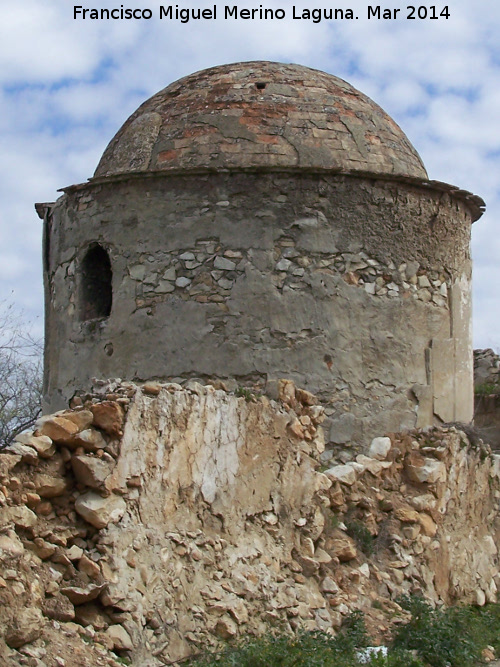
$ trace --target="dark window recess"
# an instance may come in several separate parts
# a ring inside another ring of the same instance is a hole
[[[256,85],[257,89],[262,90],[264,90],[265,89],[267,84],[264,82],[258,82],[254,85]]]
[[[89,320],[97,318],[105,318],[110,315],[112,304],[112,273],[111,264],[108,253],[103,247],[98,244],[94,244],[88,250],[82,262],[80,301],[80,311],[82,320]]]

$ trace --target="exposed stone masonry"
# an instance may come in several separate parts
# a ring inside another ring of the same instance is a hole
[[[123,173],[173,170],[177,169],[292,166],[370,172],[426,178],[425,169],[417,153],[396,123],[370,99],[341,79],[307,67],[266,62],[248,62],[221,66],[198,72],[175,82],[146,101],[128,120],[109,144],[96,170],[95,177],[107,177]]]
[[[344,430],[346,406],[358,444],[365,448],[380,429],[409,428],[434,421],[436,412],[443,421],[469,420],[471,362],[467,361],[470,260],[468,248],[469,218],[461,203],[435,193],[362,178],[306,174],[237,174],[139,179],[74,188],[54,207],[52,225],[57,225],[60,243],[51,243],[47,327],[47,396],[54,390],[53,407],[64,405],[93,374],[116,375],[130,379],[219,378],[250,386],[259,378],[259,391],[272,392],[268,386],[286,375],[321,396],[331,419],[341,419],[338,430]],[[79,267],[90,237],[109,251],[113,272],[113,304],[109,318],[83,321],[78,317]],[[363,395],[371,400],[368,412]],[[59,338],[68,344],[55,345]]]
[[[311,273],[341,275],[346,283],[363,288],[368,295],[419,299],[424,302],[447,307],[448,284],[444,273],[422,271],[417,261],[404,262],[397,267],[391,262],[385,266],[363,253],[326,253],[306,254],[296,249],[294,239],[283,237],[273,249],[276,262],[272,282],[280,290],[302,290],[311,288]],[[252,264],[252,249],[247,251],[224,249],[218,240],[198,240],[195,247],[180,250],[170,253],[160,251],[154,255],[150,254],[138,257],[138,262],[128,269],[130,277],[136,281],[136,304],[138,308],[153,306],[175,292],[184,299],[190,298],[200,303],[214,302],[222,303],[231,297],[231,290],[236,281],[244,276],[246,267]]]
[[[470,224],[483,213],[482,199],[443,183],[428,180],[420,158],[400,128],[373,102],[338,77],[295,65],[254,62],[212,68],[177,81],[146,101],[125,123],[108,146],[90,182],[69,187],[55,204],[36,207],[45,222],[44,271],[46,302],[45,410],[63,408],[77,389],[89,385],[91,377],[121,377],[132,381],[218,378],[270,393],[281,378],[289,378],[322,398],[331,423],[328,433],[335,443],[347,435],[363,450],[378,432],[455,421],[470,422],[473,411],[472,373]]]
[[[474,384],[475,390],[474,423],[484,439],[488,441],[495,450],[500,450],[500,356],[491,349],[474,350]]]

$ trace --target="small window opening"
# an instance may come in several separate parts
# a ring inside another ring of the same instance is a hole
[[[255,85],[257,89],[262,90],[264,90],[265,89],[267,84],[264,82],[257,82]]]
[[[108,253],[100,244],[94,244],[88,250],[83,259],[82,264],[80,302],[80,307],[81,319],[85,321],[98,318],[104,318],[109,317],[112,305],[112,273],[111,264]]]

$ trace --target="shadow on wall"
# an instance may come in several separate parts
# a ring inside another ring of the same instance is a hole
[[[97,243],[91,245],[88,249],[82,261],[82,272],[80,288],[80,320],[85,321],[97,318],[105,318],[109,316],[111,312],[112,302],[112,272],[110,259],[107,250]]]

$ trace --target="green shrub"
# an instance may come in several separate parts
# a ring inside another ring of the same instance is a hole
[[[235,392],[235,397],[243,397],[246,402],[255,402],[260,395],[253,392],[249,389],[244,387],[238,387]]]
[[[492,645],[498,653],[500,649],[500,605],[488,605],[483,608],[468,606],[434,609],[421,598],[404,596],[398,600],[399,604],[411,614],[410,621],[398,629],[386,656],[381,653],[374,654],[364,657],[363,650],[372,643],[366,631],[362,612],[355,612],[345,619],[342,629],[335,637],[322,632],[300,632],[294,635],[284,633],[272,634],[259,638],[247,638],[217,653],[210,653],[192,659],[186,664],[196,667],[363,667],[470,667],[480,664],[481,650],[488,644]]]
[[[410,597],[404,596],[398,600],[399,604],[411,613],[411,618],[408,623],[400,627],[394,638],[394,646],[415,651],[425,662],[433,667],[446,667],[451,664],[455,667],[470,667],[478,662],[481,656],[481,650],[487,643],[482,635],[482,622],[473,607],[467,607],[433,608],[420,597]]]
[[[474,390],[475,395],[481,396],[485,396],[495,394],[500,394],[500,384],[496,383],[490,383],[486,382],[476,386]]]
[[[366,632],[363,616],[360,612],[355,612],[345,619],[343,629],[334,637],[322,632],[300,632],[296,635],[281,634],[255,638],[247,638],[232,647],[228,647],[221,652],[192,659],[188,664],[197,667],[360,667],[364,664],[368,667],[424,667],[423,663],[404,650],[399,650],[386,657],[380,654],[370,656],[364,660],[360,655],[361,651],[371,643]]]
[[[366,527],[361,521],[354,519],[346,523],[346,533],[353,538],[361,551],[368,556],[372,554],[374,549],[374,539],[372,535]]]

